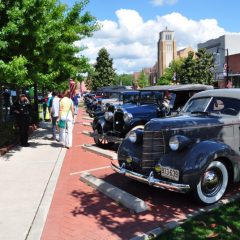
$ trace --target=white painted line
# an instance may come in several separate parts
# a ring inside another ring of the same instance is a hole
[[[133,210],[134,212],[139,213],[146,211],[148,208],[147,204],[141,199],[134,196],[116,187],[111,184],[88,173],[82,173],[80,177],[80,180],[85,183],[89,185],[95,189],[101,192],[112,199],[129,209]]]
[[[102,167],[92,169],[86,170],[85,170],[77,172],[70,173],[71,177],[73,175],[77,175],[83,173],[96,171],[104,169],[111,168],[111,166],[106,166]]]
[[[94,146],[90,144],[84,144],[86,145],[82,145],[82,148],[88,151],[99,154],[100,155],[110,159],[111,160],[116,160],[117,158],[117,154],[114,152],[107,150],[102,149],[98,147]]]

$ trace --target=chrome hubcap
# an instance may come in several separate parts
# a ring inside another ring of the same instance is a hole
[[[204,175],[202,179],[202,191],[205,196],[211,197],[217,194],[221,188],[223,180],[223,177],[221,171],[218,169],[209,169]]]

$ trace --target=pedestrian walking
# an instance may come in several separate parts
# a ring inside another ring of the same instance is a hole
[[[57,120],[59,116],[60,104],[60,99],[56,93],[56,92],[53,91],[52,94],[52,99],[49,105],[50,107],[50,114],[52,122],[52,136],[53,140],[56,140],[57,123]]]
[[[71,99],[70,98],[70,91],[68,90],[66,90],[63,95],[63,97],[60,102],[59,121],[60,133],[60,137],[59,141],[63,143],[64,147],[70,148],[72,145],[72,132],[73,128],[74,110],[73,103]]]
[[[25,94],[21,94],[19,97],[19,99],[14,103],[13,107],[13,111],[15,115],[17,124],[19,128],[20,140],[21,147],[22,146],[27,147],[29,146],[28,139],[28,132],[30,121],[30,116],[31,106],[29,101]]]
[[[10,97],[11,97],[9,90],[6,88],[3,93],[4,104],[3,105],[5,109],[5,113],[4,118],[5,122],[7,121],[9,113],[9,109],[11,105]]]
[[[80,93],[76,90],[75,89],[75,94],[73,98],[74,110],[74,115],[77,115],[78,113],[78,108],[80,97]]]
[[[75,87],[75,82],[71,77],[69,80],[69,85],[70,95],[70,99],[74,100],[73,99],[73,98],[75,94],[75,89],[76,85]]]

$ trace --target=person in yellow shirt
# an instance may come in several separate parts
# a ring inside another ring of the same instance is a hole
[[[60,101],[59,119],[65,121],[66,123],[66,127],[64,128],[60,128],[59,141],[63,143],[64,147],[69,148],[72,146],[72,134],[73,126],[74,112],[74,108],[72,100],[70,98],[70,92],[71,91],[67,90],[63,93],[63,97]]]

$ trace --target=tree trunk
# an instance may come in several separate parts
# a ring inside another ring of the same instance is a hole
[[[0,88],[0,130],[3,126],[3,93],[1,85]]]
[[[34,109],[33,116],[33,121],[34,123],[38,123],[39,121],[38,106],[38,84],[37,80],[35,80],[34,85],[34,107],[33,111]]]

